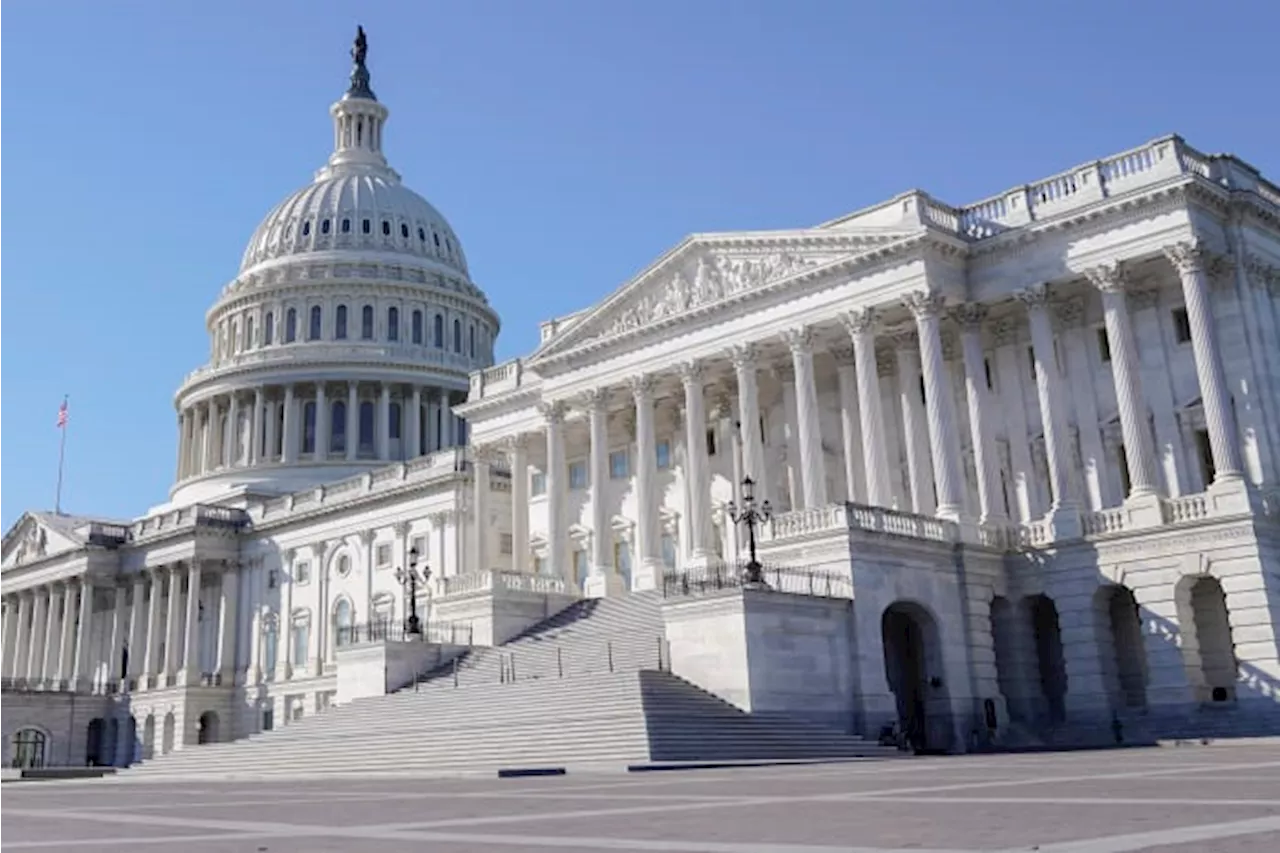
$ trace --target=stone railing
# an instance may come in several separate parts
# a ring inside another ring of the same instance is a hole
[[[1199,520],[1209,517],[1211,511],[1205,494],[1194,494],[1171,498],[1161,499],[1161,507],[1164,523],[1176,523]]]
[[[472,400],[516,389],[524,384],[524,362],[518,358],[485,369],[472,372],[470,376],[470,393]]]
[[[1034,520],[1020,524],[1019,547],[1038,547],[1050,544],[1052,537],[1052,532],[1047,522],[1043,520]]]
[[[761,539],[766,540],[788,539],[813,534],[847,530],[848,524],[845,504],[831,504],[821,507],[784,512],[773,516],[769,523],[761,528]]]
[[[444,597],[486,591],[498,590],[536,594],[569,594],[567,582],[563,578],[540,575],[527,574],[501,569],[492,569],[472,572],[450,577],[438,579],[436,587],[437,595]]]
[[[849,528],[933,541],[948,542],[957,541],[959,535],[958,526],[947,520],[879,507],[854,504],[847,504],[847,513]]]
[[[195,527],[212,527],[238,530],[250,524],[250,514],[242,508],[197,504],[142,518],[130,525],[130,538],[135,541],[146,538],[164,535]]]
[[[1086,536],[1121,532],[1126,529],[1126,514],[1123,508],[1118,507],[1083,513],[1082,522],[1083,531]]]

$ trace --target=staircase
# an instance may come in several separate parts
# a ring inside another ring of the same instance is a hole
[[[652,593],[620,598],[581,601],[498,647],[472,649],[460,661],[427,674],[419,683],[396,693],[359,700],[239,741],[189,747],[123,771],[119,778],[210,776],[312,776],[318,774],[491,774],[501,769],[559,768],[620,770],[636,764],[899,756],[897,750],[797,720],[748,714],[664,670],[660,600]]]

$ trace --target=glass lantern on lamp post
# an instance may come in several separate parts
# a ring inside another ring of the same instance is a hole
[[[408,555],[408,568],[397,568],[395,577],[404,589],[408,607],[408,615],[405,621],[404,628],[406,636],[421,634],[421,625],[417,612],[416,600],[418,585],[427,583],[431,574],[429,566],[424,565],[419,573],[417,566],[419,554],[416,548],[411,548]]]
[[[748,476],[742,482],[742,496],[740,504],[730,503],[727,508],[728,515],[735,524],[745,524],[748,534],[748,550],[749,558],[744,570],[743,581],[745,586],[766,586],[763,576],[762,567],[757,558],[757,546],[756,527],[771,519],[772,511],[770,503],[766,498],[757,508],[754,493],[754,480]]]

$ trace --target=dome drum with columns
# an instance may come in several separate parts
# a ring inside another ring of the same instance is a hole
[[[176,395],[180,451],[171,502],[226,500],[246,490],[291,491],[465,442],[465,425],[451,411],[466,398],[469,373],[490,365],[500,320],[469,276],[460,241],[444,217],[422,197],[405,187],[382,153],[387,109],[374,98],[362,51],[355,58],[350,89],[330,110],[334,123],[334,152],[310,185],[290,195],[265,217],[248,243],[238,276],[225,288],[205,319],[210,336],[210,363],[188,375]]]

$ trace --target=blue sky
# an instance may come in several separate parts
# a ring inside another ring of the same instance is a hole
[[[2,280],[9,307],[3,314],[3,527],[28,508],[52,508],[58,448],[54,417],[63,393],[72,395],[63,507],[77,513],[132,517],[165,500],[175,462],[174,390],[208,355],[203,315],[237,267],[244,244],[263,215],[325,161],[332,140],[327,106],[344,91],[355,24],[366,26],[374,89],[391,111],[386,147],[393,166],[448,217],[464,243],[474,277],[503,317],[500,359],[531,349],[538,321],[597,301],[691,231],[796,227],[816,223],[916,186],[959,205],[1176,131],[1204,150],[1234,152],[1280,179],[1280,114],[1275,101],[1274,33],[1280,32],[1280,4],[1263,0],[1112,0],[821,2],[817,0],[471,0],[465,3],[220,0],[216,3],[15,0],[4,4],[2,58],[3,137]]]

